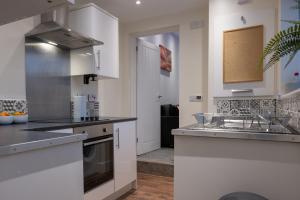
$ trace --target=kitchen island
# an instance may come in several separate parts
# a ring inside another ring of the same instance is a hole
[[[197,125],[192,125],[172,131],[175,138],[174,165],[175,166],[174,177],[175,181],[174,185],[174,194],[175,200],[189,199],[190,200],[218,200],[227,194],[235,192],[252,192],[263,196],[271,200],[284,200],[282,199],[296,200],[300,200],[300,192],[298,187],[300,183],[300,135],[292,133],[272,133],[226,129],[202,128]]]

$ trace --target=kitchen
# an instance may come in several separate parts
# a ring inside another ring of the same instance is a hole
[[[26,99],[19,100],[11,99],[1,100],[1,125],[1,170],[1,199],[88,199],[105,198],[118,192],[121,194],[135,187],[137,175],[136,164],[136,137],[135,124],[136,118],[104,117],[99,117],[98,86],[98,79],[105,78],[118,78],[118,20],[94,4],[88,4],[69,10],[69,5],[64,2],[49,2],[45,5],[51,8],[41,14],[40,20],[36,16],[33,20],[38,20],[37,24],[32,24],[32,29],[20,34],[24,40],[24,47],[18,53],[22,54],[26,87],[22,92]],[[97,21],[102,20],[102,24],[96,23],[87,24],[90,28],[82,29],[82,25],[96,17]],[[9,24],[7,28],[16,28],[25,21]],[[18,192],[12,193],[9,188],[16,187]],[[25,182],[30,183],[29,188],[23,186]],[[36,192],[30,192],[31,188],[35,188]],[[87,18],[81,17],[82,12]],[[80,30],[86,30],[81,35]],[[107,28],[101,32],[103,26]],[[88,30],[95,31],[88,34]],[[80,17],[82,21],[75,20]],[[8,3],[8,7],[14,4]],[[95,29],[97,25],[102,27]],[[78,28],[78,32],[72,30]]]
[[[292,19],[290,8],[296,1],[259,0],[201,0],[184,2],[174,1],[174,5],[166,4],[160,5],[158,1],[131,1],[123,4],[119,2],[72,0],[42,1],[31,0],[16,9],[17,1],[3,2],[3,10],[0,23],[1,64],[0,71],[0,102],[2,123],[16,123],[0,126],[0,199],[10,200],[25,199],[116,199],[129,191],[133,191],[133,198],[144,188],[137,172],[137,126],[140,120],[136,118],[137,79],[136,74],[136,38],[141,36],[178,30],[180,43],[179,60],[179,123],[181,128],[172,132],[175,138],[174,165],[174,193],[165,199],[199,199],[213,200],[232,193],[241,192],[233,195],[251,195],[246,200],[256,197],[262,199],[299,199],[298,184],[298,151],[299,106],[297,57],[286,70],[275,66],[267,70],[251,81],[239,80],[246,77],[241,70],[238,75],[230,76],[222,72],[235,64],[231,59],[230,49],[225,46],[236,29],[242,32],[253,26],[252,32],[259,34],[263,25],[262,43],[264,47],[278,30],[286,28],[279,19]],[[286,120],[284,125],[272,121],[275,116]],[[228,54],[231,65],[227,66],[222,62]],[[136,199],[151,198],[152,193],[147,193]],[[234,179],[235,171],[239,171],[239,179]],[[199,120],[197,126],[194,117],[196,112]],[[258,175],[250,177],[250,172]]]

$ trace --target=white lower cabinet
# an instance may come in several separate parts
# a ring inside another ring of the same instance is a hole
[[[136,124],[135,120],[130,122],[126,122],[118,123],[114,124],[114,166],[115,188],[115,192],[121,189],[125,186],[136,180],[137,176],[136,143]]]

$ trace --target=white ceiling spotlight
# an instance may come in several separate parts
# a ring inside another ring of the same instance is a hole
[[[140,5],[142,3],[140,2],[142,1],[138,0],[136,1],[136,5]]]
[[[57,43],[50,41],[48,41],[48,45],[49,44],[56,46],[59,45]]]

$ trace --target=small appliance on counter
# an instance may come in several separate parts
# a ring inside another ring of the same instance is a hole
[[[85,118],[83,119],[89,118],[93,118],[99,116],[99,102],[97,102],[95,98],[90,95],[88,96],[74,96],[73,99],[73,115],[72,115],[74,119],[80,119]]]
[[[87,112],[87,108],[88,100],[86,96],[74,96],[73,99],[73,118],[76,119],[89,117],[86,115],[88,114]]]

